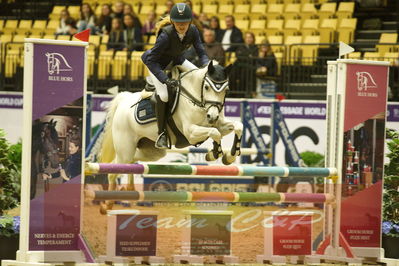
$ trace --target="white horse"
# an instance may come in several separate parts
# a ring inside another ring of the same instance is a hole
[[[213,149],[206,156],[207,161],[213,161],[223,156],[222,160],[224,164],[231,164],[240,153],[240,144],[243,127],[242,122],[233,122],[226,119],[224,115],[224,102],[228,87],[228,78],[229,67],[224,68],[211,62],[205,67],[184,72],[179,75],[180,89],[176,93],[179,97],[175,110],[171,117],[181,134],[178,138],[171,129],[169,121],[167,129],[171,144],[180,148],[186,146],[200,144],[209,138],[213,139]],[[156,161],[165,156],[167,151],[155,148],[154,144],[158,134],[157,121],[145,124],[140,124],[136,121],[134,105],[143,100],[141,93],[122,92],[115,97],[110,104],[107,116],[107,123],[104,136],[101,157],[101,162],[126,163],[133,163],[139,161]],[[221,138],[234,130],[235,138],[231,151],[223,155],[221,145]],[[109,190],[115,190],[117,174],[108,174]],[[127,189],[134,190],[133,175],[129,175]],[[108,201],[101,209],[101,213],[112,207],[112,203]]]

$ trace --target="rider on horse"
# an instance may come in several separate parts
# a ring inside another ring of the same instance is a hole
[[[168,149],[168,138],[166,129],[167,111],[167,104],[169,100],[169,92],[174,90],[180,85],[177,80],[170,78],[165,74],[164,70],[169,69],[175,65],[181,65],[189,69],[196,69],[197,67],[187,60],[183,55],[184,51],[193,45],[202,65],[208,64],[209,59],[203,46],[198,29],[192,23],[192,12],[190,7],[184,3],[177,3],[172,8],[170,14],[171,25],[166,26],[160,29],[154,47],[146,51],[142,57],[144,64],[148,67],[150,75],[156,89],[156,98],[157,102],[156,111],[159,135],[154,146],[161,149]]]

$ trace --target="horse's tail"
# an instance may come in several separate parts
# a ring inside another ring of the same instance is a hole
[[[106,163],[110,163],[114,160],[115,156],[115,152],[113,140],[112,129],[112,125],[115,112],[120,102],[123,98],[123,93],[120,93],[112,100],[108,108],[107,112],[105,129],[102,144],[100,159],[101,162]]]

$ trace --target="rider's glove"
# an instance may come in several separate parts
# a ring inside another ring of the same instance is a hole
[[[177,88],[179,85],[179,84],[178,80],[177,80],[170,78],[166,80],[165,83],[167,86],[169,90],[173,90]]]

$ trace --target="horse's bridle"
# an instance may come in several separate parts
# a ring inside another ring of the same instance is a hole
[[[201,87],[201,99],[199,100],[182,85],[181,84],[181,79],[186,75],[197,69],[193,69],[180,75],[179,80],[179,87],[180,89],[179,94],[188,99],[196,106],[200,108],[205,109],[206,113],[211,107],[215,107],[218,109],[219,113],[221,112],[225,103],[225,100],[226,94],[222,102],[218,101],[214,101],[206,100],[204,98],[204,83],[207,82],[215,91],[220,92],[224,90],[228,85],[228,79],[221,81],[216,81],[211,78],[208,74],[206,74],[202,82]],[[209,105],[209,107],[205,106]]]

